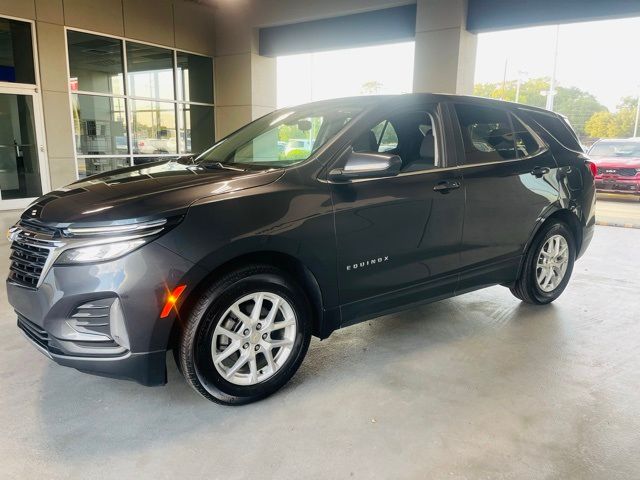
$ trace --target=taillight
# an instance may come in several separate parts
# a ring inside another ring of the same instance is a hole
[[[590,171],[594,177],[597,175],[597,168],[596,164],[590,161],[585,161],[585,163],[588,167]]]

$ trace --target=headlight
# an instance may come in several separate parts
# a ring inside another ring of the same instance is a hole
[[[82,247],[69,249],[62,252],[56,261],[56,264],[71,264],[106,261],[118,258],[129,253],[147,242],[141,239],[127,241]]]
[[[154,239],[167,228],[175,224],[175,220],[171,224],[165,219],[154,221],[121,225],[87,227],[83,226],[69,227],[64,230],[62,236],[65,240],[60,253],[55,260],[54,264],[63,265],[93,263],[113,260],[128,254],[148,242]]]

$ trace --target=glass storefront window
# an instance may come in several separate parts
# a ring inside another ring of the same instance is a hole
[[[190,104],[182,104],[179,106],[180,116],[179,137],[181,153],[201,153],[210,147],[215,143],[213,134],[214,130],[214,111],[213,107]]]
[[[30,84],[35,84],[35,74],[31,27],[30,23],[0,18],[0,82],[6,82]]]
[[[176,137],[176,128],[175,107],[175,103],[140,100],[131,100],[132,136],[133,137],[132,146],[134,154],[165,154],[177,152]]]
[[[140,165],[189,153],[200,153],[215,143],[214,127],[213,58],[116,38],[69,30],[67,32],[72,110],[76,147],[77,165],[79,178],[131,165]]]
[[[163,99],[174,99],[173,51],[165,49],[131,42],[126,43],[127,54],[128,96]]]
[[[93,175],[110,171],[116,169],[130,167],[130,161],[128,157],[103,157],[85,157],[77,159],[77,163],[79,178],[84,178]]]
[[[127,154],[128,150],[125,103],[123,98],[75,94],[72,97],[73,119],[76,143],[76,153],[86,155],[100,155]]]
[[[203,103],[213,103],[213,61],[211,58],[182,52],[177,52],[176,58],[177,58],[178,99],[180,100]]]
[[[122,48],[120,40],[74,31],[68,31],[67,37],[68,45],[70,80],[70,91],[82,91],[120,95],[124,94]]]

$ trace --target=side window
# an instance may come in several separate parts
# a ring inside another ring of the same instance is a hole
[[[398,147],[398,138],[395,129],[391,123],[387,121],[385,127],[379,140],[378,152],[388,152],[393,150]]]
[[[462,104],[457,104],[455,108],[460,125],[466,156],[465,164],[492,162],[516,159],[517,155],[515,145],[514,134],[509,117],[506,111],[499,109]]]
[[[526,114],[534,120],[534,123],[536,123],[545,130],[560,143],[567,148],[576,151],[581,152],[583,149],[575,133],[568,123],[561,118],[554,115],[541,112],[536,112],[528,110]],[[535,124],[528,122],[527,123],[535,128]],[[528,121],[526,117],[524,121]],[[535,130],[539,132],[539,128]]]
[[[403,163],[402,172],[417,171],[432,169],[441,165],[437,153],[436,133],[432,114],[424,111],[409,111],[392,115],[376,124],[371,129],[364,132],[353,142],[352,146],[355,152],[365,152],[392,153],[401,157]]]
[[[517,118],[512,115],[511,116],[514,128],[514,133],[516,153],[518,158],[522,158],[535,155],[542,149],[542,145],[530,130]]]
[[[397,148],[398,144],[397,135],[393,126],[388,120],[384,120],[376,125],[372,130],[375,136],[377,147],[376,152],[382,153],[391,151]]]

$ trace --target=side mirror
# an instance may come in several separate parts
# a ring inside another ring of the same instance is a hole
[[[357,179],[380,178],[391,177],[395,176],[401,171],[402,161],[398,155],[382,153],[356,152],[351,148],[344,154],[348,157],[343,168],[334,169],[329,172],[329,179],[333,181],[345,182],[351,180]]]

